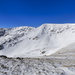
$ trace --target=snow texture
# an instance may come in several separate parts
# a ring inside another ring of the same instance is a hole
[[[16,58],[10,58],[0,57],[0,75],[75,75],[75,60],[73,59],[62,59],[58,58],[60,59],[56,58],[18,58],[20,57]]]
[[[34,27],[30,27],[24,26],[26,27],[7,28],[0,28],[0,75],[75,75],[75,24],[44,24],[39,27],[35,28]]]
[[[69,45],[75,42],[75,24],[45,24],[41,25],[42,26],[36,28],[32,27],[26,27],[28,26],[23,27],[9,28],[3,28],[5,29],[1,28],[0,31],[0,55],[5,55],[9,57],[33,57],[42,56],[46,56],[50,55],[54,53],[60,49]]]

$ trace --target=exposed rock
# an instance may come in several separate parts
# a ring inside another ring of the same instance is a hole
[[[2,28],[0,28],[0,36],[3,36],[5,34],[5,30]]]
[[[4,55],[0,55],[0,57],[5,58],[6,58],[8,57]]]
[[[5,47],[3,45],[0,45],[0,50],[1,50]]]

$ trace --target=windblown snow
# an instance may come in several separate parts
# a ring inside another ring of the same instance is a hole
[[[60,49],[65,47],[75,42],[75,24],[44,24],[36,28],[32,27],[24,26],[24,27],[8,28],[0,28],[0,55],[5,55],[9,57],[31,57],[48,56],[54,53]]]

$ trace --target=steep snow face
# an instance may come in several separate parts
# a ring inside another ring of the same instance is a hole
[[[31,57],[40,56],[49,55],[55,52],[64,47],[69,46],[67,45],[71,44],[75,42],[75,24],[45,24],[41,25],[41,26],[37,28],[29,27],[20,27],[8,29],[4,29],[4,33],[1,37],[0,35],[0,45],[1,47],[0,51],[0,55],[6,55],[10,57],[16,56],[17,58],[17,56],[24,57]]]

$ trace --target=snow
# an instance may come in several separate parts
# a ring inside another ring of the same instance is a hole
[[[67,60],[69,59],[64,59],[50,58],[8,58],[0,57],[0,75],[75,75],[75,65],[74,67],[75,63],[75,60],[73,59],[71,59]]]
[[[61,69],[63,69],[66,73],[64,74],[69,75],[75,75],[75,73],[71,70],[70,70],[66,67],[61,67]]]
[[[75,24],[44,24],[36,28],[32,27],[26,27],[28,26],[23,27],[9,28],[10,29],[6,28],[3,30],[5,30],[5,34],[4,35],[0,37],[0,45],[3,45],[4,47],[4,49],[0,50],[0,55],[5,55],[9,57],[19,57],[17,56],[24,57],[30,57],[45,56],[50,55],[54,53],[60,49],[65,47],[75,42]]]
[[[25,27],[8,28],[0,28],[0,55],[4,55],[9,56],[7,57],[2,57],[0,56],[0,75],[75,75],[75,24],[44,24],[36,28],[32,27],[24,26]]]

